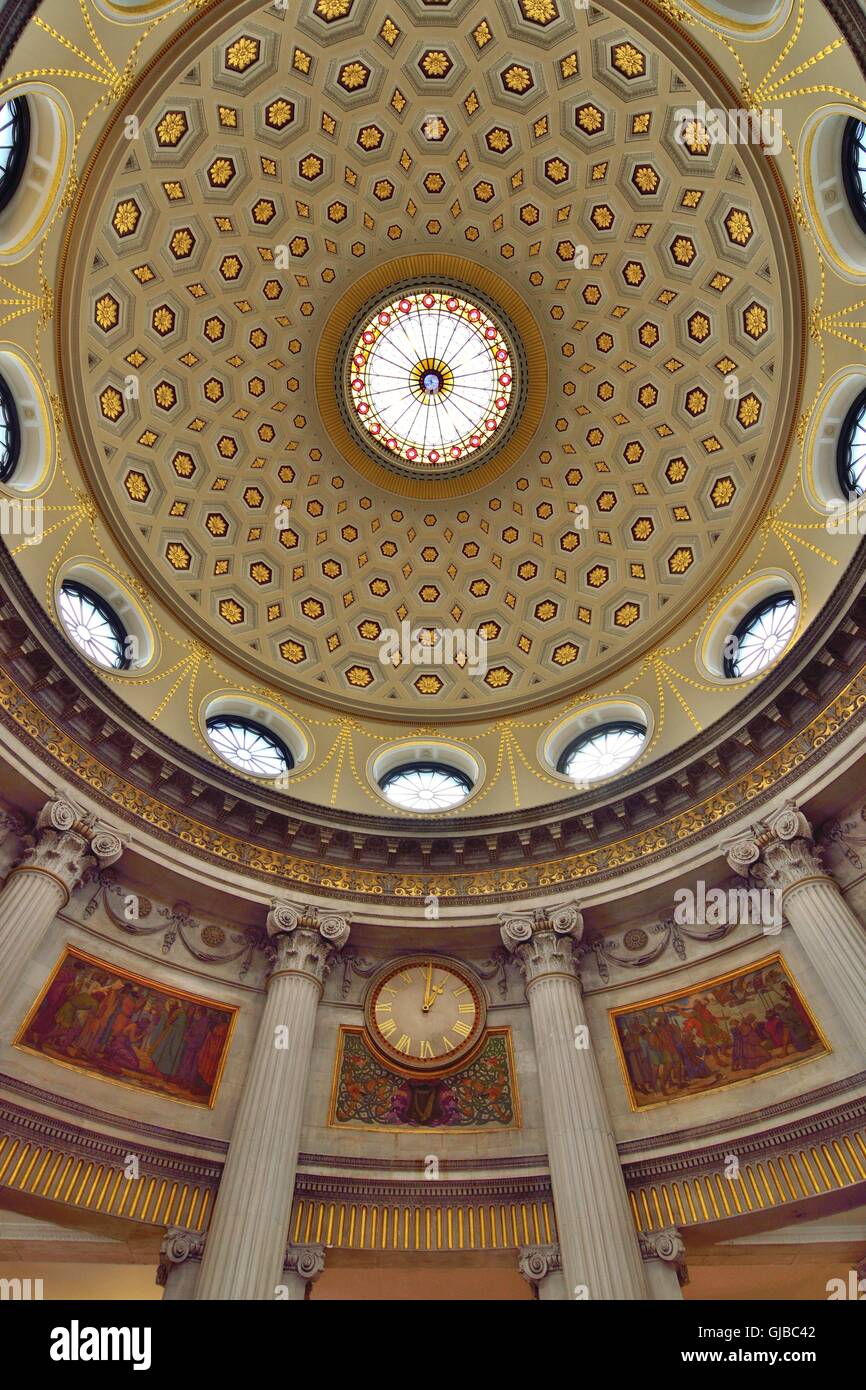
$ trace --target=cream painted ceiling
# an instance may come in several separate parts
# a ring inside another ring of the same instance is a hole
[[[296,29],[267,9],[230,24],[217,44],[190,36],[134,109],[141,137],[130,142],[123,121],[108,135],[70,238],[76,273],[63,302],[80,355],[67,383],[80,417],[80,445],[102,502],[147,578],[206,639],[270,680],[339,705],[427,717],[525,705],[589,682],[656,642],[732,562],[765,502],[791,411],[799,324],[786,249],[789,237],[771,198],[772,167],[760,153],[710,145],[699,128],[678,145],[674,112],[700,99],[689,68],[612,16],[531,0],[503,8],[303,0]],[[550,375],[546,406],[528,447],[500,480],[480,489],[470,470],[453,496],[400,496],[384,468],[371,484],[336,452],[316,389],[316,345],[348,289],[370,269],[421,252],[432,274],[444,252],[461,258],[457,277],[470,287],[485,268],[507,280],[537,324]],[[401,624],[479,629],[489,640],[487,673],[380,662],[381,630]],[[590,268],[574,270],[575,245],[588,245]],[[138,400],[124,399],[126,374],[141,382]],[[726,399],[725,378],[739,376],[741,399]],[[574,527],[574,505],[588,508],[588,526]]]

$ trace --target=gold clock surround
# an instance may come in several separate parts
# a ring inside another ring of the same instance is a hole
[[[367,991],[364,1008],[364,1017],[367,1041],[377,1056],[392,1069],[406,1076],[440,1077],[466,1065],[478,1050],[485,1036],[487,1005],[482,986],[462,963],[447,956],[414,954],[392,960],[376,974]],[[423,1057],[410,1052],[411,1044],[416,1041],[422,1049],[425,1040],[403,1033],[398,1042],[408,1042],[405,1050],[387,1041],[389,1035],[399,1033],[400,1025],[391,1015],[391,1001],[384,1001],[381,996],[386,991],[398,1001],[401,994],[421,993],[426,1004],[431,985],[436,994],[427,1010],[432,1009],[447,992],[463,1001],[450,1009],[447,1035],[440,1029],[436,1039],[442,1039],[445,1048]],[[474,1010],[469,1030],[461,1042],[462,1025],[467,1023],[459,1014],[467,1009],[469,1000],[462,997],[467,990]],[[386,1019],[395,1025],[391,1030],[382,1030]],[[402,980],[396,991],[391,981]],[[441,974],[437,980],[437,972],[444,972],[448,979],[446,983]]]

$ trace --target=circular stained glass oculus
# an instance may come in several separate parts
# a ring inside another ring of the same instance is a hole
[[[770,596],[751,610],[739,624],[732,635],[733,654],[724,658],[724,671],[727,678],[738,679],[755,676],[775,662],[788,645],[795,631],[798,614],[798,604],[792,591],[788,590]]]
[[[569,777],[577,783],[590,783],[607,779],[621,772],[637,758],[644,746],[646,738],[646,728],[636,722],[626,721],[612,721],[586,731],[573,740],[564,750],[557,763],[557,771]]]
[[[420,762],[398,766],[380,780],[380,789],[384,797],[393,804],[403,809],[421,813],[451,809],[467,799],[474,788],[470,778],[454,767],[445,764]]]
[[[69,579],[62,584],[58,597],[59,615],[66,634],[76,647],[94,664],[110,670],[127,670],[131,664],[127,653],[128,635],[122,622],[108,603],[91,588]]]
[[[266,778],[275,778],[292,769],[295,760],[284,742],[262,725],[240,716],[213,716],[206,721],[207,737],[214,751],[232,767],[251,776]]]
[[[370,307],[357,319],[346,340],[343,369],[343,409],[351,427],[365,448],[396,471],[414,476],[439,476],[466,472],[504,443],[519,413],[521,366],[516,336],[501,314],[469,290],[427,283],[393,292]]]

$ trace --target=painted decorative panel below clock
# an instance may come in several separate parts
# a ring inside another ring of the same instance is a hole
[[[343,1026],[340,1030],[329,1118],[330,1126],[371,1129],[387,1128],[407,1130],[444,1129],[474,1130],[519,1127],[520,1116],[509,1028],[488,1029],[478,1052],[466,1066],[444,1077],[404,1076],[384,1065],[369,1046],[362,1028]]]

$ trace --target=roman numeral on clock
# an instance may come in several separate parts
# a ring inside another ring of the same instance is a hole
[[[453,1024],[453,1031],[463,1038],[468,1037],[471,1031],[470,1025],[461,1020],[459,1020]]]

